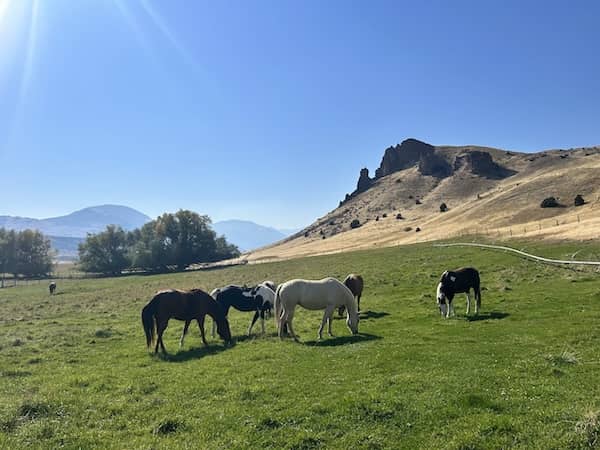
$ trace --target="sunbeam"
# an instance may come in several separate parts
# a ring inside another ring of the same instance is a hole
[[[3,21],[8,10],[8,8],[11,2],[11,0],[0,0],[0,27],[2,26]],[[3,30],[0,28],[0,32]]]
[[[136,39],[141,46],[148,55],[155,61],[155,55],[147,41],[141,28],[133,15],[127,7],[122,0],[112,0],[118,10],[127,24],[134,34]]]
[[[141,5],[145,12],[151,19],[156,27],[160,30],[163,35],[171,44],[183,59],[189,64],[195,68],[199,68],[197,63],[193,56],[189,52],[179,41],[172,32],[161,16],[152,6],[148,0],[140,0]]]
[[[17,97],[16,120],[17,124],[19,123],[22,115],[24,106],[30,86],[34,65],[35,50],[37,37],[37,25],[39,13],[39,0],[32,0],[30,10],[30,14],[29,27],[27,37],[27,43],[23,73],[20,81],[18,99]]]

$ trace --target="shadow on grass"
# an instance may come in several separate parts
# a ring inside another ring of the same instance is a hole
[[[326,338],[322,340],[306,341],[302,344],[309,346],[326,347],[345,345],[382,339],[382,337],[370,334],[364,333],[360,333],[356,335],[349,335],[330,338],[328,339]]]
[[[384,317],[388,316],[391,314],[386,312],[381,311],[381,312],[376,311],[372,311],[368,310],[370,311],[362,312],[359,314],[360,320],[378,319]]]
[[[367,310],[369,311],[361,311],[359,312],[359,316],[360,320],[378,319],[389,315],[391,314],[386,312],[380,311],[382,312]],[[341,317],[339,314],[335,313],[333,317],[334,320],[339,320],[346,319],[346,314],[344,313]]]
[[[222,352],[232,347],[233,346],[217,345],[210,345],[207,347],[192,348],[185,350],[180,350],[176,353],[170,353],[164,354],[161,352],[153,356],[158,359],[168,362],[184,362],[193,359],[199,359],[204,357]]]
[[[510,314],[496,311],[490,311],[492,312],[480,314],[476,316],[468,316],[467,315],[466,320],[470,322],[488,320],[500,320],[505,318],[509,316],[509,315]]]

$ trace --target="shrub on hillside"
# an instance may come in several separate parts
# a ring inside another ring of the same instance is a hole
[[[350,224],[350,228],[353,229],[355,229],[361,226],[360,221],[358,219],[354,219]]]
[[[399,213],[396,215],[396,219],[399,220],[404,219],[401,213]]]
[[[557,206],[559,206],[558,202],[555,197],[548,197],[543,200],[540,205],[542,209],[543,208],[559,207]]]
[[[581,206],[585,204],[585,200],[583,198],[579,193],[575,198],[574,201],[574,206]]]
[[[440,207],[440,212],[446,212],[448,209],[447,205],[443,202],[443,204],[442,202],[440,206],[439,209]]]

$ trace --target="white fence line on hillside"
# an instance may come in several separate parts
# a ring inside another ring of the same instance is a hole
[[[560,264],[590,265],[591,266],[600,266],[600,261],[584,261],[562,260],[551,259],[530,254],[510,247],[486,244],[468,243],[449,243],[447,244],[433,244],[434,247],[468,246],[493,249],[498,250],[509,251],[534,260],[551,263]]]

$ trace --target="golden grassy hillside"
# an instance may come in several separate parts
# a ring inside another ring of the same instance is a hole
[[[443,239],[465,235],[481,234],[495,239],[520,238],[559,240],[588,240],[600,237],[600,147],[547,151],[536,153],[520,153],[476,146],[461,147],[435,146],[435,152],[451,164],[470,152],[487,152],[495,162],[512,174],[504,178],[483,176],[473,172],[470,167],[455,166],[453,174],[445,178],[422,175],[417,165],[377,178],[369,189],[355,195],[299,233],[277,244],[254,251],[246,256],[249,261],[281,259]],[[555,208],[540,208],[543,198],[554,196],[562,206]],[[587,202],[582,206],[574,207],[574,197],[580,193]],[[362,225],[352,230],[350,224],[356,218]],[[442,201],[448,206],[448,212],[439,212]],[[397,219],[399,213],[403,218]]]

